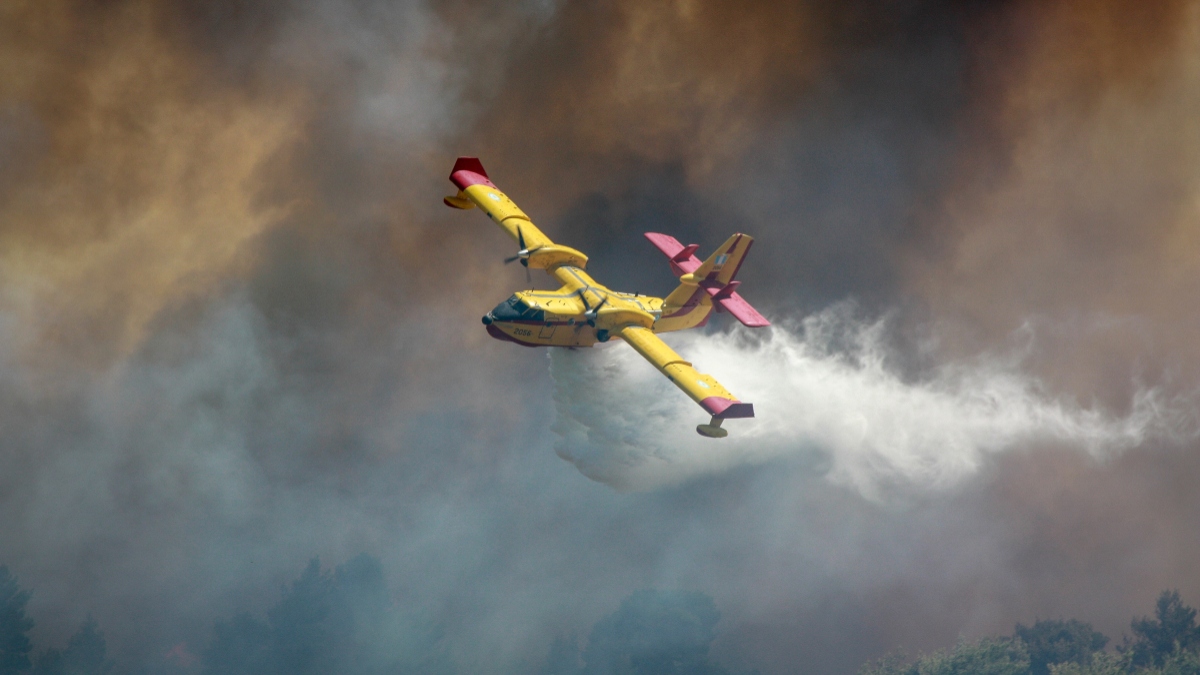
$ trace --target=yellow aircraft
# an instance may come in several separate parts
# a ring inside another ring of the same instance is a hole
[[[759,327],[771,325],[735,291],[740,283],[734,279],[754,239],[744,234],[734,234],[703,263],[694,256],[699,245],[684,246],[668,234],[646,233],[646,237],[667,256],[680,284],[666,299],[613,291],[597,283],[585,271],[588,257],[575,249],[552,242],[525,213],[491,182],[479,159],[471,157],[459,157],[449,178],[460,191],[443,202],[456,209],[480,208],[518,243],[519,251],[505,262],[518,261],[528,269],[543,269],[562,284],[556,291],[520,291],[482,317],[490,336],[530,347],[587,347],[616,338],[624,340],[711,415],[710,423],[696,426],[699,434],[714,438],[727,437],[728,431],[720,426],[725,418],[753,418],[753,404],[740,401],[710,375],[700,373],[655,334],[705,325],[713,310],[728,312],[747,326]]]

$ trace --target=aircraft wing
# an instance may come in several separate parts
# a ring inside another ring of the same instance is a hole
[[[700,373],[649,329],[638,326],[627,326],[615,332],[697,403],[716,418],[748,418],[754,416],[753,405],[739,401],[710,375]]]
[[[453,167],[449,178],[459,189],[458,195],[444,198],[445,205],[460,209],[469,209],[477,206],[526,250],[552,246],[553,242],[533,224],[527,215],[506,195],[491,182],[480,161],[473,157],[459,157]]]

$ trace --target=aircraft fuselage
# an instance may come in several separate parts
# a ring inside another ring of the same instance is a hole
[[[703,325],[711,308],[706,294],[698,287],[695,299],[686,312],[672,311],[664,318],[664,299],[650,296],[613,291],[597,283],[580,268],[562,267],[551,272],[565,284],[557,290],[531,290],[518,292],[486,314],[482,319],[489,334],[495,338],[531,347],[591,347],[612,337],[610,326],[633,319],[657,333]]]
[[[486,314],[483,319],[489,334],[496,338],[531,347],[590,347],[610,339],[603,326],[598,327],[595,318],[587,315],[588,309],[599,306],[610,307],[627,303],[657,318],[663,302],[661,298],[614,292],[603,288],[590,288],[579,291],[560,289],[553,291],[534,290],[518,292]],[[587,298],[587,305],[581,298],[581,294]]]

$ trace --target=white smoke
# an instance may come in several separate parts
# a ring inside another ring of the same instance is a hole
[[[1171,414],[1154,391],[1139,391],[1128,414],[1118,417],[1048,396],[1035,380],[999,358],[943,368],[922,379],[908,382],[887,364],[883,324],[854,322],[842,308],[807,318],[799,330],[776,327],[757,335],[741,329],[708,335],[692,332],[664,336],[701,371],[713,374],[742,400],[754,403],[756,419],[726,421],[729,438],[714,440],[699,436],[693,429],[708,416],[632,350],[620,345],[590,350],[550,350],[551,373],[555,383],[557,452],[587,476],[622,490],[645,490],[747,465],[782,459],[803,460],[820,467],[831,481],[852,486],[875,500],[898,488],[936,489],[950,487],[977,472],[987,457],[1030,441],[1070,444],[1100,459],[1143,442],[1149,436],[1177,425],[1166,422]]]

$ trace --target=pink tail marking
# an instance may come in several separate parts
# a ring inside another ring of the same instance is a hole
[[[702,262],[693,255],[699,246],[695,244],[684,246],[672,236],[658,233],[645,233],[644,236],[657,248],[669,258],[672,271],[678,277],[686,273],[692,273],[701,266]]]

